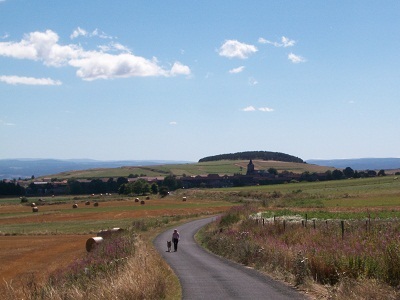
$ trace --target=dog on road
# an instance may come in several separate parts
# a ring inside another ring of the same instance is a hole
[[[167,252],[171,252],[171,250],[172,242],[171,241],[167,241]]]

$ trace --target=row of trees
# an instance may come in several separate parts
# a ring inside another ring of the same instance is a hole
[[[142,195],[153,193],[151,194],[155,194],[159,193],[162,197],[168,195],[169,191],[174,191],[182,186],[180,182],[176,177],[172,175],[167,175],[164,179],[160,184],[153,183],[151,184],[147,182],[147,181],[143,179],[139,179],[135,181],[130,183],[126,183],[120,186],[118,193],[127,195],[130,194],[137,194],[135,195],[144,194]]]
[[[6,195],[8,196],[13,195],[20,196],[25,195],[25,188],[16,183],[15,181],[11,182],[0,181],[0,195]]]
[[[336,169],[332,171],[330,170],[326,171],[324,180],[336,180],[352,178],[364,178],[380,176],[386,176],[385,172],[383,169],[377,172],[373,170],[359,171],[351,169],[353,168],[348,167],[343,170],[344,171]],[[319,180],[321,179],[319,175],[315,173],[305,172],[304,171],[301,175],[300,180],[303,181],[314,181]]]
[[[99,194],[116,193],[128,195],[133,194],[137,195],[142,194],[155,194],[159,193],[164,196],[170,191],[176,190],[182,186],[180,182],[175,176],[167,175],[162,182],[153,183],[151,184],[145,180],[140,178],[130,183],[126,177],[118,177],[117,180],[110,178],[106,181],[98,179],[94,179],[89,182],[72,179],[68,180],[61,193],[57,188],[56,182],[49,182],[45,184],[37,185],[32,182],[26,190],[14,182],[7,183],[2,181],[0,184],[0,195],[36,195],[55,194],[59,193],[75,195],[86,194]]]

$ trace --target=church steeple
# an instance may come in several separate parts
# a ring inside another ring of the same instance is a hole
[[[249,175],[254,173],[254,165],[252,161],[252,160],[251,158],[247,166],[247,170],[246,175]]]

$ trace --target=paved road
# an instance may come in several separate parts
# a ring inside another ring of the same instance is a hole
[[[180,239],[177,252],[166,252],[167,248],[166,240],[171,240],[172,230],[167,231],[157,236],[153,243],[167,262],[173,269],[179,278],[182,286],[182,293],[183,299],[265,299],[271,299],[275,300],[286,299],[308,299],[294,289],[260,274],[256,271],[231,262],[221,258],[206,251],[195,242],[194,234],[203,226],[214,219],[209,218],[191,222],[177,227],[180,234]]]

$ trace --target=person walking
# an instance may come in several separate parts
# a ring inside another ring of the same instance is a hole
[[[176,230],[178,229],[175,229],[172,235],[172,239],[174,247],[174,252],[177,252],[178,244],[180,236],[178,231]]]

